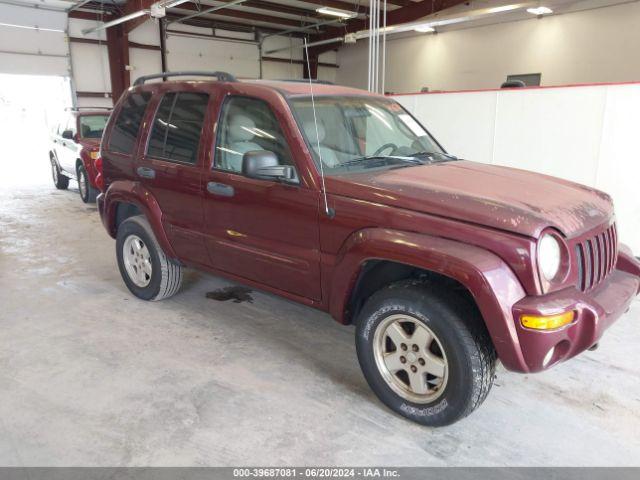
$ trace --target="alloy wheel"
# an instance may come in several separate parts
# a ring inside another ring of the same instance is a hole
[[[448,362],[442,345],[435,333],[422,322],[411,316],[404,314],[393,314],[382,320],[375,330],[373,346],[376,365],[387,385],[396,393],[404,399],[416,403],[430,403],[437,399],[443,392],[446,386],[448,377]]]
[[[130,279],[137,286],[143,288],[147,286],[151,281],[152,271],[151,255],[146,245],[142,239],[136,235],[129,235],[126,239],[123,245],[123,257],[125,268]]]

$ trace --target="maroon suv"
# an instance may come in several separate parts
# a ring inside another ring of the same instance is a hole
[[[94,202],[99,191],[96,181],[96,173],[95,162],[98,157],[100,141],[110,113],[93,106],[87,109],[70,109],[58,124],[52,133],[49,157],[54,185],[59,189],[68,189],[69,178],[77,180],[82,201],[86,203]]]
[[[325,311],[344,324],[355,323],[358,358],[367,381],[382,401],[397,413],[425,425],[447,425],[467,415],[482,403],[492,386],[496,359],[511,371],[539,372],[594,346],[606,329],[627,310],[640,287],[640,265],[618,240],[611,198],[600,191],[540,174],[459,160],[448,154],[416,119],[392,99],[349,88],[278,81],[236,81],[231,75],[216,72],[217,81],[144,82],[167,74],[140,79],[118,102],[101,143],[104,192],[97,198],[103,223],[116,242],[117,259],[124,282],[134,295],[145,300],[161,300],[179,291],[184,266],[206,270]]]

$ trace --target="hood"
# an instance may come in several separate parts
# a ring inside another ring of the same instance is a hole
[[[454,161],[438,164],[327,177],[327,191],[331,194],[361,199],[377,203],[470,222],[537,238],[543,229],[552,226],[568,237],[578,235],[606,222],[613,214],[612,202],[607,194],[585,186],[546,175],[516,169],[466,161]]]

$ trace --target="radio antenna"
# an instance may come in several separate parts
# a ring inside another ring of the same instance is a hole
[[[305,36],[304,41],[305,54],[306,60],[307,72],[309,79],[309,84],[315,131],[316,135],[317,151],[319,157],[319,161],[322,191],[325,210],[325,214],[329,217],[333,217],[335,215],[329,207],[325,183],[323,162],[321,149],[320,146],[319,133],[316,113],[313,86],[313,82],[311,78],[311,72],[307,39]]]

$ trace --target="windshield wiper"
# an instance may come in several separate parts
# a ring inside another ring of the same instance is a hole
[[[439,156],[444,157],[449,160],[460,160],[456,156],[441,152],[423,151],[419,152],[417,152],[412,155],[415,156],[428,156],[426,157]]]
[[[360,157],[340,163],[340,166],[349,166],[358,165],[369,161],[378,160],[395,160],[413,164],[418,165],[425,164],[422,160],[418,159],[413,156],[403,156],[381,155],[373,155],[367,156]]]

